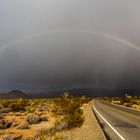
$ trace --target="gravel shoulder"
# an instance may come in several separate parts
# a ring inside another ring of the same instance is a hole
[[[65,136],[66,136],[68,140],[106,140],[106,138],[99,124],[98,125],[98,121],[97,121],[95,116],[92,110],[92,103],[91,103],[87,105],[83,105],[83,107],[82,107],[85,119],[85,120],[81,128],[77,128],[72,130],[63,132]]]

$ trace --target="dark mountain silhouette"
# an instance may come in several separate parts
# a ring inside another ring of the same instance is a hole
[[[0,98],[9,99],[22,98],[28,98],[28,95],[25,93],[19,90],[13,90],[7,93],[2,93],[0,94]]]
[[[112,89],[96,88],[88,88],[86,89],[70,89],[66,90],[52,91],[46,91],[39,93],[34,93],[30,94],[30,97],[33,98],[41,98],[52,97],[56,97],[60,96],[59,97],[66,91],[67,91],[71,94],[69,95],[76,96],[82,96],[84,95],[90,97],[113,97],[115,96],[120,97],[125,96],[126,93],[133,96],[140,96],[140,92],[139,90],[127,89]]]
[[[7,93],[0,93],[0,98],[10,99],[19,98],[44,98],[55,97],[59,97],[66,91],[67,91],[71,94],[69,95],[76,96],[84,96],[82,95],[89,97],[113,97],[115,96],[120,97],[125,96],[126,92],[129,95],[136,96],[140,96],[140,91],[135,89],[136,90],[130,89],[121,89],[123,90],[116,89],[112,89],[96,88],[89,88],[85,89],[71,89],[63,90],[51,91],[47,91],[32,93],[28,93],[28,94],[23,92],[19,90],[13,90]]]
[[[135,96],[135,95],[138,96],[140,95],[139,92],[140,94],[139,90],[127,89],[106,89],[102,88],[104,89],[100,88],[91,88],[87,89],[73,89],[68,91],[73,95],[78,96],[80,96],[85,95],[91,97],[113,97],[115,96],[120,97],[125,96],[126,93],[130,95]]]

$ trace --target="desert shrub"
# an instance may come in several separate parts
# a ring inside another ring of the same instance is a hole
[[[41,121],[48,121],[48,117],[44,115],[40,117]]]
[[[5,135],[4,135],[2,139],[5,140],[12,140],[13,139],[11,134],[7,134]]]
[[[76,103],[70,102],[66,105],[68,106],[63,106],[63,110],[67,116],[67,114],[74,114],[72,113],[77,112],[82,115],[83,112],[82,111],[80,108],[80,103],[74,102]]]
[[[1,105],[2,105],[7,108],[11,102],[10,100],[1,100]]]
[[[30,127],[29,128],[29,123],[25,122],[25,123],[20,125],[18,128],[19,129],[29,129]]]
[[[2,140],[21,140],[22,139],[22,135],[13,135],[9,133],[9,134],[4,135],[2,138]]]
[[[47,136],[51,136],[55,134],[56,132],[55,128],[53,127],[51,128],[45,128],[47,129],[44,128],[39,131],[38,135],[41,136],[46,135]]]
[[[80,105],[77,103],[73,104],[75,103],[70,104],[67,108],[66,114],[65,118],[68,124],[69,128],[78,127],[80,127],[83,123],[84,119],[83,115],[83,111],[80,109]]]
[[[32,113],[36,111],[36,107],[34,106],[26,106],[25,109],[27,113]]]
[[[140,104],[140,97],[136,96],[131,96],[127,94],[124,95],[126,96],[120,97],[111,97],[97,98],[101,100],[106,100],[112,102],[116,104],[123,105],[127,107],[138,108],[136,107],[140,108],[138,107]]]
[[[12,123],[13,122],[6,121],[2,119],[1,121],[0,119],[0,129],[6,129],[11,127]]]
[[[10,108],[13,110],[11,111],[16,111],[25,110],[25,107],[29,105],[29,104],[28,100],[23,99],[19,98],[19,99],[10,100],[6,100],[0,101],[2,105],[6,108]]]
[[[13,140],[22,140],[22,137],[24,136],[20,135],[15,136],[17,135],[15,135],[13,138]]]
[[[64,127],[63,126],[62,124],[63,129],[70,129],[76,127],[80,127],[83,123],[84,121],[83,112],[80,108],[82,103],[81,102],[80,98],[72,98],[68,99],[63,98],[59,99],[58,100],[60,101],[56,103],[61,107],[61,111],[63,112],[64,119],[66,123]]]
[[[62,120],[60,121],[59,121],[55,123],[55,127],[56,131],[61,131],[65,129],[68,129],[69,128],[68,123],[66,120]]]
[[[35,115],[29,114],[26,119],[26,121],[30,124],[36,124],[40,123],[41,120],[39,116]]]
[[[12,122],[11,128],[12,128],[17,126],[21,123],[13,119]]]
[[[25,110],[23,106],[21,104],[15,103],[11,103],[9,106],[10,109],[11,107],[12,111],[16,111]]]
[[[139,105],[135,104],[134,105],[133,103],[132,108],[138,109],[139,107]]]
[[[0,105],[0,109],[3,109],[4,107],[1,103]]]
[[[88,103],[93,99],[91,98],[82,97],[81,99],[81,103],[84,104],[84,103]]]
[[[3,129],[5,124],[5,122],[2,118],[0,121],[0,129]]]
[[[127,102],[123,104],[124,106],[128,107],[132,107],[133,103],[129,102]]]
[[[113,101],[114,105],[115,104],[121,105],[121,101],[117,100]]]
[[[10,108],[2,108],[1,110],[0,108],[0,113],[8,113],[12,111],[12,109]]]
[[[70,128],[79,127],[83,124],[84,120],[84,117],[80,114],[77,112],[73,113],[75,114],[71,114],[66,117],[66,119],[68,123],[68,127]]]
[[[47,129],[47,130],[43,128],[43,129],[40,130],[36,136],[32,139],[30,140],[61,140],[65,138],[63,136],[59,134],[60,135],[56,134],[56,132],[55,128],[51,128]]]

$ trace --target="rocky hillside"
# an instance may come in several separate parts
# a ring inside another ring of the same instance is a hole
[[[28,95],[25,93],[19,90],[13,90],[7,93],[0,93],[0,98],[9,99],[22,98],[28,98]]]

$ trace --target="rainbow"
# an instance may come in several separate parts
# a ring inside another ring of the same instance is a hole
[[[5,47],[9,47],[21,42],[27,40],[32,39],[32,38],[44,35],[54,34],[58,33],[69,32],[82,33],[93,34],[98,36],[105,37],[105,38],[113,40],[121,43],[126,45],[127,46],[137,50],[140,51],[140,47],[133,43],[132,43],[126,39],[121,38],[115,35],[110,34],[101,32],[94,32],[86,30],[81,30],[83,31],[79,30],[74,30],[76,29],[72,30],[74,29],[67,30],[63,29],[64,30],[60,29],[62,30],[56,29],[58,30],[53,30],[49,32],[45,33],[47,32],[42,32],[35,34],[34,34],[20,38],[13,41],[7,43],[1,46],[0,47],[1,48]]]

